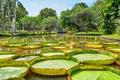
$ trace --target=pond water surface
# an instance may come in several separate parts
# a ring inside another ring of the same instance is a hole
[[[20,37],[6,37],[8,38],[2,37],[1,36],[0,41],[13,41],[20,40],[28,44],[31,43],[35,43],[46,42],[50,41],[51,42],[55,41],[64,42],[101,42],[102,41],[99,36],[86,36],[72,35],[57,34],[53,35],[44,35],[34,36]],[[29,73],[26,77],[25,76],[26,80],[66,80],[66,76],[67,78],[66,74],[65,76],[58,76],[52,77],[39,75],[31,72],[29,72]],[[4,46],[3,48],[0,48],[0,51],[7,51],[8,49],[7,50]]]

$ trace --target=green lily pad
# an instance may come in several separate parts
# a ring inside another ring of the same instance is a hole
[[[1,67],[0,70],[0,80],[6,80],[10,79],[19,78],[20,75],[25,74],[25,71],[26,73],[28,69],[26,68],[28,67]]]
[[[3,61],[7,61],[12,59],[15,55],[16,54],[7,54],[5,55],[0,55],[0,61],[2,62]]]
[[[60,52],[51,52],[42,54],[44,56],[55,56],[66,55],[64,53]]]
[[[80,61],[93,60],[106,60],[113,59],[113,57],[101,54],[79,54],[72,56],[74,57],[80,60]]]
[[[41,60],[36,59],[37,61],[38,62],[34,62],[32,63],[30,68],[32,72],[33,71],[35,73],[45,75],[54,76],[59,75],[63,75],[67,74],[67,70],[79,64],[77,61],[68,59],[66,58],[67,59],[58,58],[60,59],[53,58],[55,59],[47,59],[49,60],[45,59]]]
[[[68,69],[72,67],[77,64],[79,63],[76,62],[71,60],[59,59],[55,59],[51,60],[48,60],[40,61],[32,65],[33,68],[47,68],[52,69],[50,68],[59,69],[61,68]],[[61,64],[62,64],[62,65],[61,66]]]
[[[78,71],[73,71],[75,72],[71,73],[71,76],[72,80],[120,80],[120,76],[119,76],[116,74],[109,71],[105,71],[95,70],[80,70]]]
[[[30,61],[40,56],[24,56],[26,57],[21,57],[14,60],[16,61]]]
[[[80,62],[94,64],[110,64],[114,62],[114,58],[113,57],[101,54],[76,54],[78,55],[74,55],[73,57],[78,59]]]

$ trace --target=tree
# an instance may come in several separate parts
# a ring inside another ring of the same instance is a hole
[[[85,3],[81,3],[77,4],[72,8],[71,13],[72,11],[71,16],[71,23],[75,25],[73,26],[79,31],[85,31],[90,27],[88,26],[92,26],[92,22],[91,24],[92,19],[93,15],[92,17],[91,11],[90,11]]]
[[[64,28],[69,27],[71,23],[70,21],[70,17],[71,11],[67,9],[66,11],[62,11],[59,19],[60,23],[63,29]]]
[[[58,26],[58,21],[56,17],[50,17],[52,16],[45,18],[43,19],[43,23],[44,29],[48,31],[49,33],[56,28],[58,28],[59,24]]]
[[[89,8],[91,11],[93,15],[93,19],[92,22],[96,27],[100,32],[101,30],[101,25],[103,22],[103,17],[102,13],[103,15],[103,10],[105,7],[105,0],[97,0],[92,7]]]
[[[24,7],[20,2],[20,1],[17,0],[17,1],[16,6],[17,4],[16,8],[16,12],[15,9],[15,6],[14,8],[15,4],[14,0],[3,0],[4,2],[4,7],[3,5],[4,11],[4,16],[3,14],[4,20],[4,24],[6,25],[5,28],[3,29],[8,30],[10,31],[12,27],[11,26],[12,21],[14,17],[14,13],[17,13],[16,16],[16,20],[15,25],[16,23],[21,24],[19,22],[21,18],[25,17],[25,15],[26,17],[28,13]],[[2,6],[0,3],[0,8]],[[10,25],[7,26],[8,23]],[[2,15],[1,11],[0,14]],[[1,18],[3,17],[1,16],[0,16]],[[0,21],[1,23],[1,19]],[[1,2],[2,2],[2,1],[1,0]],[[9,28],[10,29],[8,29],[8,28]],[[15,0],[15,1],[16,1],[16,0]],[[15,12],[14,12],[14,11],[15,11]]]
[[[4,32],[5,31],[4,22],[4,1],[2,0],[1,3],[2,16],[2,31]]]
[[[20,22],[22,27],[18,28],[21,29],[24,31],[25,30],[41,30],[42,28],[41,29],[42,20],[40,18],[36,17],[33,17],[27,16],[23,18],[21,18]]]
[[[10,30],[11,24],[10,13],[11,13],[10,8],[10,0],[8,0],[8,25]]]
[[[113,34],[115,31],[116,27],[115,23],[116,24],[115,22],[117,18],[118,19],[120,17],[119,14],[119,10],[120,0],[107,0],[106,2],[106,6],[104,10],[103,17],[103,26],[102,27],[105,34]]]
[[[38,17],[42,18],[43,20],[43,18],[52,17],[56,17],[57,19],[56,11],[51,8],[46,8],[42,9],[39,13]]]

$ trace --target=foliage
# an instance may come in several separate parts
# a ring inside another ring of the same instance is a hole
[[[49,17],[51,16],[48,17],[43,19],[43,23],[44,29],[48,31],[49,32],[50,32],[56,28],[56,30],[58,26],[59,28],[58,24],[59,25],[57,20],[56,17]]]
[[[23,18],[22,17],[20,21],[21,23],[22,28],[23,26],[22,30],[41,30],[42,29],[41,24],[42,22],[40,18],[36,17],[31,17],[27,16]],[[21,28],[20,27],[20,29],[21,29]]]
[[[41,10],[38,16],[39,17],[43,19],[43,18],[52,17],[56,17],[57,19],[56,11],[51,8],[45,8]]]
[[[70,21],[70,17],[71,11],[67,9],[66,11],[62,11],[59,19],[60,23],[63,29],[64,28],[69,27],[71,23]]]
[[[111,0],[109,1],[110,0],[106,1],[106,6],[104,10],[103,17],[104,17],[103,22],[103,27],[102,25],[104,33],[107,34],[113,34],[115,32],[116,26],[115,24],[115,20],[120,17],[119,14],[119,7],[120,1],[118,0]]]
[[[77,3],[71,10],[67,10],[62,12],[60,18],[60,22],[64,29],[65,28],[67,27],[71,29],[74,28],[78,31],[85,31],[93,29],[97,29],[96,28],[92,22],[93,20],[94,15],[93,17],[92,12],[85,3],[81,2],[82,3]]]
[[[8,27],[9,26],[9,27],[9,29],[5,28],[7,29],[5,30],[11,30],[12,27],[11,28],[12,25],[12,21],[14,17],[14,0],[10,0],[10,5],[9,3],[10,7],[10,25],[11,25],[10,27],[8,24],[8,0],[3,0],[4,2],[3,1],[4,5],[3,3],[4,7],[4,18],[5,20],[4,21],[6,26]],[[16,13],[17,18],[16,16],[16,21],[19,25],[21,23],[19,22],[21,18],[22,18],[28,15],[28,12],[27,11],[20,1],[17,1],[17,6],[16,10],[17,14]],[[1,14],[2,15],[0,11],[0,18],[1,18]],[[1,7],[1,1],[0,3],[0,9]],[[0,24],[2,20],[0,19]],[[19,26],[18,25],[18,27],[19,27]]]

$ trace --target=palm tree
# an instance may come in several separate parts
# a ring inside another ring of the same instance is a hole
[[[16,10],[17,0],[14,0],[14,15],[13,22],[12,29],[14,33],[17,31],[16,24]]]
[[[4,33],[5,28],[4,27],[4,1],[2,0],[1,3],[2,16],[2,30]]]
[[[11,13],[10,8],[10,0],[8,0],[8,23],[9,29],[10,31],[11,24],[10,13]]]

